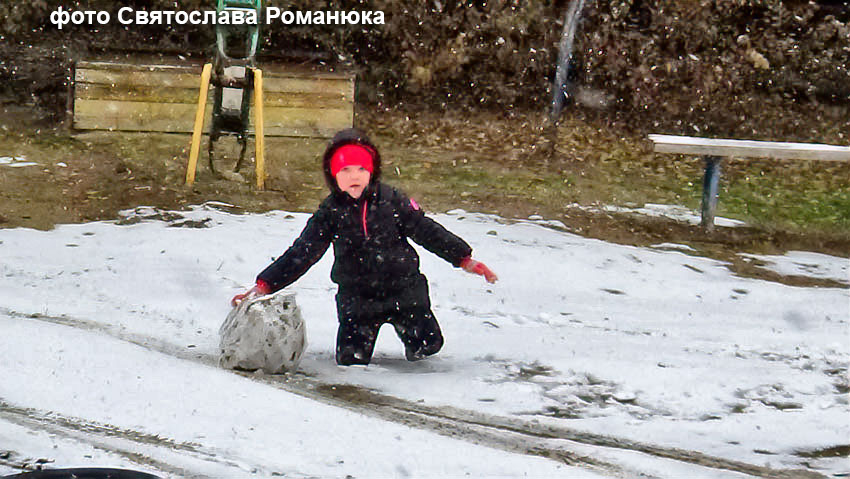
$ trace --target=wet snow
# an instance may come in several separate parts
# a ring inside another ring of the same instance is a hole
[[[582,431],[660,447],[675,448],[774,469],[808,469],[828,475],[850,473],[847,457],[819,457],[817,451],[850,444],[850,379],[850,294],[846,288],[796,287],[734,276],[723,262],[682,253],[681,244],[644,248],[616,245],[570,234],[540,218],[517,222],[458,210],[434,218],[472,243],[476,255],[501,277],[495,286],[464,273],[421,249],[423,271],[430,279],[433,308],[447,337],[443,352],[427,360],[409,364],[391,328],[382,329],[371,366],[342,368],[332,362],[336,327],[330,253],[292,287],[308,327],[308,345],[299,370],[313,381],[364,388],[434,408],[446,407]],[[0,473],[12,473],[23,461],[44,458],[50,467],[93,466],[133,467],[164,476],[236,477],[244,474],[337,477],[419,477],[474,476],[601,477],[605,473],[548,459],[497,450],[323,404],[215,367],[219,328],[229,311],[229,298],[252,284],[255,275],[294,240],[309,216],[283,212],[241,216],[216,203],[176,214],[143,207],[126,213],[123,221],[60,226],[49,232],[22,229],[0,231],[0,437],[8,458],[0,461]],[[777,273],[847,280],[848,259],[795,251],[787,255],[756,258]],[[573,450],[658,477],[693,475],[695,466],[638,453],[583,444]],[[700,477],[745,477],[734,472],[700,468]]]

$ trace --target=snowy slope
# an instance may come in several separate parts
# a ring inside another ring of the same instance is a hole
[[[229,310],[229,298],[251,284],[256,274],[294,240],[308,215],[277,212],[260,215],[232,215],[223,205],[209,204],[181,214],[138,207],[121,221],[61,226],[52,231],[0,230],[0,436],[0,474],[13,472],[28,459],[51,459],[50,467],[94,465],[136,468],[171,477],[307,476],[336,477],[495,477],[630,477],[642,472],[660,477],[743,477],[799,468],[828,475],[850,472],[847,456],[828,457],[831,448],[850,445],[849,367],[850,359],[850,294],[846,288],[804,288],[733,276],[721,261],[686,255],[687,248],[621,246],[564,233],[543,221],[506,221],[496,217],[455,211],[434,218],[466,239],[501,278],[495,286],[460,271],[421,249],[423,271],[430,279],[433,307],[447,337],[443,352],[425,361],[408,363],[390,326],[382,330],[371,366],[342,368],[332,362],[336,326],[329,254],[292,287],[307,323],[308,347],[299,374],[289,380],[238,375],[215,367],[218,328]],[[801,253],[760,259],[782,271],[832,278],[849,285],[848,259]]]

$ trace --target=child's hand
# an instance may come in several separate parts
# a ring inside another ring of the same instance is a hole
[[[235,307],[240,304],[244,300],[252,297],[265,295],[269,294],[270,290],[269,286],[263,280],[258,280],[256,285],[246,292],[244,293],[238,294],[232,298],[231,303],[232,306]]]
[[[484,264],[475,260],[470,257],[466,257],[461,261],[460,266],[461,268],[470,273],[484,276],[484,277],[488,283],[495,283],[498,279],[497,275]]]

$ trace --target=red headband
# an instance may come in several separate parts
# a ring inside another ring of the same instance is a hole
[[[371,174],[374,170],[374,163],[373,156],[370,150],[363,146],[355,144],[348,144],[339,148],[333,153],[330,163],[330,173],[335,178],[341,169],[347,166],[359,166],[364,168]]]

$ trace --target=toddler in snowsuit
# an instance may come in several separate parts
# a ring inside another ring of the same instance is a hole
[[[419,270],[419,257],[409,242],[409,238],[453,265],[483,276],[492,284],[498,277],[483,264],[471,258],[472,249],[466,242],[426,216],[417,204],[398,190],[380,182],[380,156],[376,147],[362,131],[347,128],[337,134],[326,149],[323,159],[324,176],[331,192],[308,221],[300,235],[286,252],[259,274],[252,289],[233,298],[234,305],[250,295],[269,294],[292,284],[322,257],[332,243],[334,251],[334,262],[330,277],[338,286],[336,301],[339,322],[335,358],[339,365],[366,364],[370,362],[379,328],[389,321],[405,346],[406,359],[413,361],[437,353],[444,343],[441,330],[431,310],[427,279]]]

